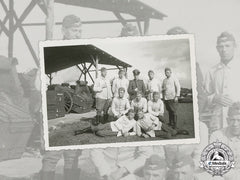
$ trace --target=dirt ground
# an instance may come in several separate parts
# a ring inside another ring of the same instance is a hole
[[[153,140],[151,141],[157,140],[161,140],[161,138],[147,138],[147,139],[140,137],[135,136],[129,137],[99,137],[93,134],[89,133],[74,136],[74,131],[88,126],[91,119],[89,118],[83,118],[78,121],[79,122],[75,122],[68,124],[63,124],[60,128],[50,132],[49,136],[49,140],[50,146],[57,146],[78,145],[89,144],[108,143],[125,142],[146,141]],[[177,126],[182,129],[188,130],[190,134],[188,135],[178,135],[172,138],[172,139],[187,138],[193,138],[194,136],[194,131],[193,110],[193,104],[191,103],[179,103],[178,110],[178,124]],[[168,115],[166,112],[165,116],[168,120]]]

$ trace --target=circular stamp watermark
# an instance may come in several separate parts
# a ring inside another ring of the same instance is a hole
[[[221,176],[226,173],[232,168],[234,167],[234,156],[232,150],[225,144],[221,142],[216,141],[206,146],[201,155],[200,167],[204,169],[209,173],[214,176]]]

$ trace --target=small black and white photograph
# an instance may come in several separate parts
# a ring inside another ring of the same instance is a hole
[[[139,37],[73,40],[53,41],[40,41],[40,56],[42,91],[42,104],[45,147],[48,150],[73,149],[95,148],[148,145],[185,144],[199,143],[198,105],[197,101],[194,36],[190,34],[186,35],[167,35]]]

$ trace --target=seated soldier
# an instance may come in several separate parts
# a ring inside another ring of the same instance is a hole
[[[126,115],[121,116],[118,120],[104,124],[100,124],[96,126],[90,126],[82,130],[79,130],[75,131],[75,135],[80,134],[87,132],[91,132],[94,133],[99,136],[103,137],[108,136],[131,136],[136,135],[136,122],[134,119],[134,112],[131,108],[127,113]]]
[[[135,113],[135,117],[136,121],[138,119],[137,114],[139,110],[142,110],[145,114],[147,111],[147,102],[146,98],[144,98],[142,97],[142,93],[139,91],[137,91],[135,95],[137,96],[132,100],[131,105],[131,109],[133,109]]]
[[[116,120],[120,118],[120,117],[124,115],[129,111],[130,107],[130,106],[129,102],[127,98],[125,98],[124,94],[126,93],[125,90],[125,88],[121,87],[118,90],[118,97],[115,97],[112,102],[111,108],[109,113],[110,117],[114,117],[109,119],[111,119]]]
[[[141,110],[139,110],[138,113],[137,130],[137,134],[138,136],[142,136],[146,138],[150,137],[154,137],[171,138],[173,135],[174,137],[177,133],[178,132],[165,124],[161,122],[160,122],[158,118],[148,113],[146,114]]]
[[[153,100],[148,101],[148,112],[152,115],[158,117],[161,122],[166,123],[166,121],[164,117],[164,104],[162,100],[161,101],[159,92],[153,92]]]

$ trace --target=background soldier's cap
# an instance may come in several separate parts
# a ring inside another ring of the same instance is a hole
[[[75,15],[68,15],[64,17],[62,24],[63,27],[68,28],[75,26],[79,26],[81,23],[81,19]]]
[[[153,70],[149,70],[148,73],[154,73],[154,71]]]
[[[104,67],[103,67],[99,70],[102,72],[108,70]]]
[[[133,72],[134,75],[139,75],[140,73],[141,72],[137,69],[134,69]]]
[[[181,27],[177,26],[175,27],[174,27],[170,29],[167,31],[167,35],[171,35],[184,34],[188,34],[188,32],[184,29]]]
[[[231,105],[233,106],[230,106],[228,112],[228,116],[231,116],[240,115],[240,102],[236,102]]]
[[[171,71],[171,68],[167,67],[166,66],[165,71]]]
[[[218,37],[217,40],[217,44],[222,43],[220,42],[233,41],[235,44],[235,39],[233,35],[226,31],[222,32]]]
[[[192,157],[190,155],[180,154],[176,154],[172,162],[172,167],[170,168],[174,168],[173,169],[182,167],[186,165],[194,166],[194,163]]]
[[[135,36],[139,35],[139,33],[137,27],[131,24],[127,24],[125,25],[124,25],[121,31],[121,35],[122,37],[129,36]]]
[[[145,170],[156,170],[166,168],[166,164],[167,166],[165,159],[162,158],[158,155],[153,155],[151,156],[147,159],[146,160],[144,167]]]

